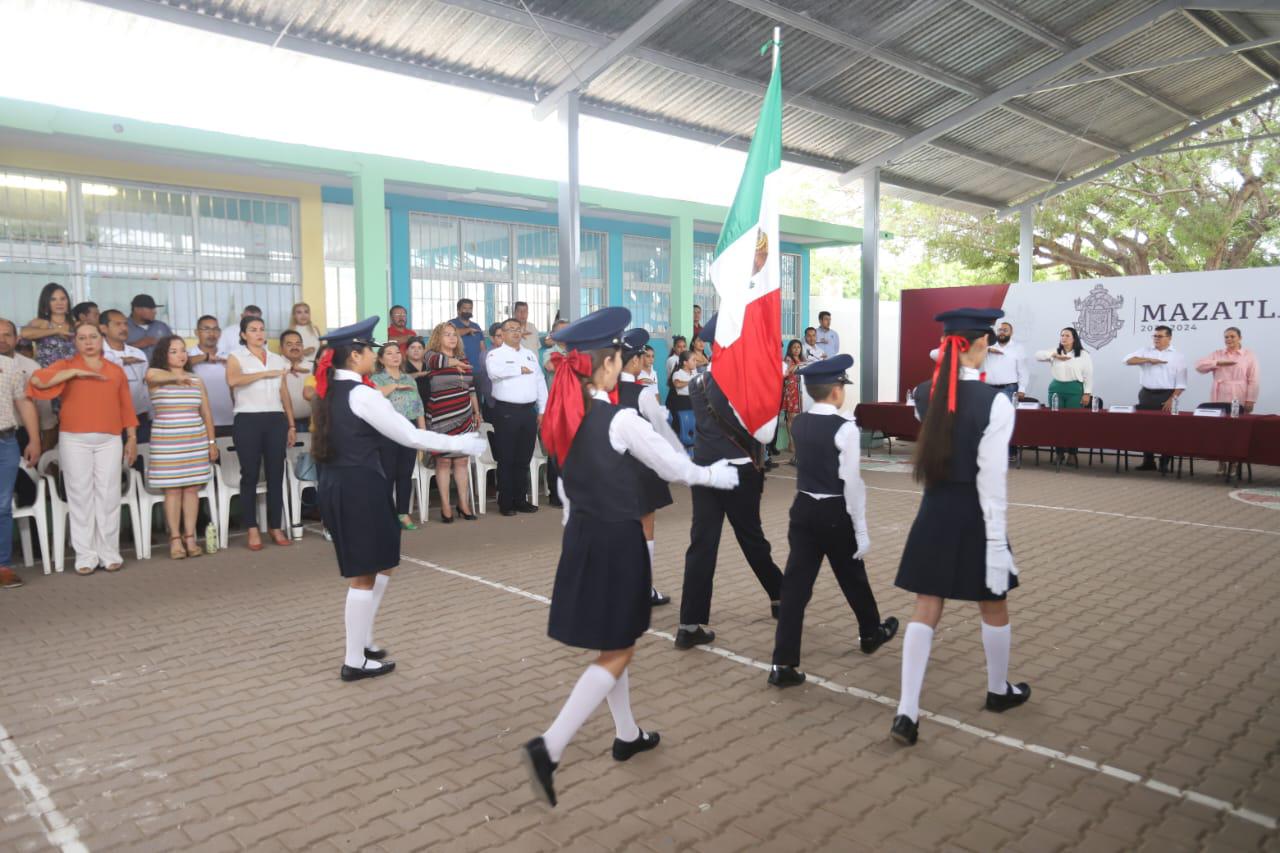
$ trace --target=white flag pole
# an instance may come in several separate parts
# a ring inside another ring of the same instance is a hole
[[[772,54],[772,68],[776,69],[779,59],[780,31],[780,27],[775,26],[773,33]]]

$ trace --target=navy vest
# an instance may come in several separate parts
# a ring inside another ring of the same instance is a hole
[[[348,380],[336,380],[329,383],[329,442],[333,452],[333,459],[323,464],[334,467],[364,467],[381,472],[379,448],[384,439],[376,429],[352,413],[349,402],[350,392],[361,383]]]
[[[609,440],[609,426],[620,407],[595,399],[579,426],[563,465],[561,475],[565,493],[569,500],[571,513],[579,513],[603,522],[614,522],[641,518],[642,491],[635,459],[624,461],[614,449]]]
[[[636,382],[619,381],[617,386],[618,400],[618,405],[624,407],[639,411],[638,401],[642,393],[648,387]]]
[[[719,460],[745,457],[760,460],[762,446],[741,427],[724,394],[719,388],[711,374],[704,372],[696,375],[690,385],[690,400],[695,419],[695,439],[693,459],[697,465],[709,465]],[[722,426],[720,421],[738,427],[734,432],[736,438],[732,439]],[[719,420],[708,411],[708,399],[719,415]]]
[[[959,380],[956,387],[956,409],[952,437],[953,441],[950,471],[947,481],[955,483],[975,483],[978,471],[978,448],[983,434],[989,422],[992,400],[1002,392],[980,381]],[[916,386],[913,397],[922,422],[926,418],[930,401],[931,380]],[[946,405],[946,400],[937,401],[939,405]]]
[[[838,414],[820,414],[802,413],[793,420],[792,435],[795,445],[795,455],[797,470],[797,488],[801,491],[819,494],[844,495],[844,482],[839,476],[839,451],[835,444],[836,433],[849,421]]]

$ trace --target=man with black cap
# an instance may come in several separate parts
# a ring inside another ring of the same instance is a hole
[[[760,517],[760,504],[764,482],[765,453],[763,444],[743,428],[726,397],[714,379],[714,360],[707,370],[696,375],[690,385],[690,404],[695,417],[694,463],[706,466],[726,459],[739,473],[739,484],[730,491],[692,487],[691,541],[686,553],[679,628],[675,640],[675,648],[685,650],[714,641],[715,632],[703,627],[709,620],[714,575],[723,524],[726,516],[751,568],[769,598],[772,615],[778,617],[783,574],[771,557],[771,547],[763,532]],[[702,330],[707,340],[714,341],[718,315],[713,315]]]
[[[847,601],[858,620],[861,652],[871,654],[896,634],[899,622],[893,616],[881,623],[876,600],[869,583],[863,560],[870,546],[866,517],[866,488],[859,474],[860,446],[859,431],[854,420],[839,411],[845,400],[846,371],[854,365],[852,356],[842,354],[802,366],[797,372],[804,376],[805,392],[814,400],[814,406],[794,419],[792,427],[797,473],[797,493],[791,508],[788,535],[790,550],[783,580],[781,605],[769,684],[783,688],[803,683],[806,674],[798,670],[804,613],[824,556],[828,560]]]
[[[1007,682],[1012,638],[1005,594],[1019,584],[1006,529],[1008,448],[1016,413],[1010,399],[998,389],[981,381],[979,369],[996,337],[990,325],[1004,315],[1000,309],[961,308],[935,316],[945,326],[933,378],[914,389],[913,397],[922,425],[914,453],[915,480],[925,483],[923,498],[905,545],[895,585],[917,595],[915,609],[904,635],[900,702],[890,730],[892,739],[907,746],[917,742],[920,696],[936,627],[947,599],[977,602],[980,611],[988,681],[985,709],[1000,713],[1028,701],[1030,686]]]
[[[143,351],[149,360],[157,342],[173,334],[172,329],[164,322],[156,319],[156,310],[159,306],[150,294],[138,294],[131,300],[131,312],[127,320],[128,332],[127,344]]]

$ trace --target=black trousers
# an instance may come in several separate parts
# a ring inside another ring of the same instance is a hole
[[[546,474],[547,488],[549,496],[552,501],[559,501],[559,494],[557,488],[557,483],[560,473],[560,469],[553,458],[548,457],[546,465]]]
[[[680,624],[708,624],[714,576],[723,523],[727,517],[747,561],[771,601],[776,601],[781,597],[782,573],[771,557],[771,547],[762,530],[760,516],[760,504],[764,481],[763,474],[749,464],[736,466],[741,481],[735,489],[726,491],[697,486],[691,488],[693,508],[690,545],[686,553],[680,617]]]
[[[242,412],[235,415],[233,426],[233,443],[241,465],[240,484],[240,511],[242,527],[246,530],[259,526],[256,511],[256,495],[260,468],[264,470],[267,485],[266,502],[269,529],[281,529],[284,499],[283,490],[288,422],[284,412]]]
[[[389,495],[393,496],[398,516],[409,514],[413,492],[412,478],[418,451],[414,448],[405,447],[391,440],[383,440],[380,445],[379,452],[382,471],[387,481]]]
[[[1139,410],[1146,410],[1157,411],[1161,410],[1164,404],[1173,394],[1173,389],[1149,389],[1144,387],[1140,389],[1138,403],[1135,408]],[[1162,468],[1168,468],[1172,460],[1171,456],[1163,454],[1160,458],[1160,464]],[[1155,464],[1153,453],[1144,453],[1144,465]]]
[[[497,465],[498,502],[500,511],[511,510],[528,501],[528,474],[537,436],[537,416],[534,404],[512,404],[495,400],[493,408],[493,448]]]
[[[879,611],[862,561],[853,558],[857,548],[853,525],[842,498],[816,499],[798,492],[791,508],[788,535],[790,549],[782,585],[782,597],[772,662],[776,665],[799,666],[804,614],[824,557],[829,561],[838,583],[858,621],[860,637],[873,637],[880,624]]]

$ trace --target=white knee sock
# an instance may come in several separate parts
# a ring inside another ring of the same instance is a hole
[[[377,648],[374,642],[373,627],[389,581],[389,575],[379,573],[376,577],[372,593],[372,609],[368,634],[365,644],[366,648]]]
[[[982,638],[987,661],[988,683],[988,691],[1003,696],[1010,687],[1008,681],[1008,672],[1011,644],[1011,625],[996,627],[982,622]]]
[[[617,679],[614,687],[607,695],[607,699],[615,724],[617,738],[628,742],[636,740],[640,735],[640,730],[634,718],[630,703],[629,690],[629,668]]]
[[[345,607],[346,644],[345,665],[358,668],[365,666],[364,646],[368,637],[373,615],[373,590],[349,588]],[[374,668],[371,660],[369,668]]]
[[[901,694],[897,714],[907,716],[914,722],[918,722],[920,696],[930,654],[934,630],[926,624],[912,621],[908,624],[903,642],[901,686]]]
[[[651,567],[651,572],[652,574],[652,569],[655,564],[655,540],[646,540],[646,544]],[[651,585],[651,594],[656,592],[656,585]]]
[[[592,664],[582,674],[552,725],[543,735],[550,758],[555,762],[559,762],[568,743],[589,717],[615,686],[616,680],[607,670],[596,664]]]

